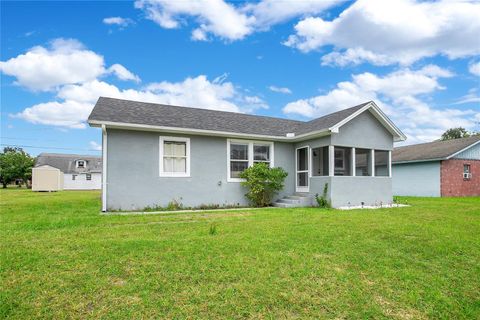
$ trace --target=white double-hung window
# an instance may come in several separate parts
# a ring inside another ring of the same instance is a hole
[[[227,181],[232,182],[239,182],[244,180],[240,178],[240,173],[255,163],[261,162],[269,164],[270,167],[273,167],[273,142],[265,142],[241,140],[235,140],[227,139],[227,153],[228,157],[227,172]]]
[[[190,177],[190,139],[181,137],[168,137],[160,136],[160,148],[159,175],[165,177]]]
[[[229,163],[230,169],[230,173],[229,178],[236,179],[240,178],[240,173],[244,171],[249,165],[249,143],[237,143],[232,142],[230,145],[230,165]]]
[[[271,147],[270,144],[261,144],[253,143],[253,152],[254,156],[253,161],[255,163],[262,162],[266,163],[270,165],[270,151]]]

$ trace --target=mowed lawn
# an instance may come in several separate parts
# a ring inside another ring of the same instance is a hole
[[[270,318],[321,318],[478,319],[480,314],[480,198],[451,199],[403,198],[413,206],[407,208],[350,211],[324,210],[314,208],[249,210],[201,213],[171,213],[137,216],[107,216],[99,214],[100,192],[34,193],[28,190],[1,190],[0,316],[25,319],[44,318]],[[214,224],[217,232],[211,233]]]

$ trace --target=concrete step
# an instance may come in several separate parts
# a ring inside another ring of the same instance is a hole
[[[299,199],[293,199],[287,198],[283,198],[276,201],[278,202],[285,203],[296,204],[300,204],[303,202]]]
[[[280,202],[274,202],[273,205],[275,207],[290,208],[297,207],[301,207],[297,204],[286,203]]]
[[[296,193],[293,195],[287,196],[283,198],[276,201],[273,205],[279,207],[305,207],[312,206],[313,202],[313,198],[310,194],[306,193]]]
[[[305,197],[310,197],[312,196],[308,193],[296,192],[292,195],[296,196]]]
[[[309,199],[309,197],[300,196],[292,195],[291,196],[287,196],[283,198],[293,199],[300,200]]]

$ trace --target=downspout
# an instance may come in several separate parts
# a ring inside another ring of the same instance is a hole
[[[107,135],[106,126],[102,124],[102,212],[106,212],[107,210]]]

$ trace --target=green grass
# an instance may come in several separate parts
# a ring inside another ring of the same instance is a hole
[[[202,213],[169,213],[139,216],[105,216],[99,214],[100,194],[95,192],[34,193],[28,190],[0,190],[0,275],[0,317],[31,319],[38,318],[281,318],[324,318],[479,319],[480,309],[480,198],[452,199],[402,198],[413,206],[407,208],[355,211],[341,211],[310,208],[302,209],[273,209]]]

